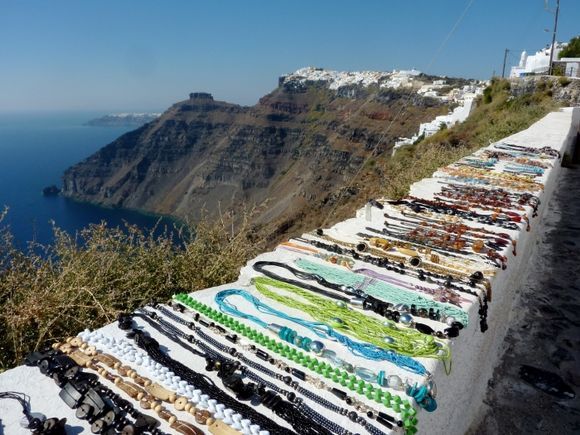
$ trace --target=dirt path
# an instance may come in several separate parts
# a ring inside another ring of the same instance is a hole
[[[540,254],[531,259],[525,281],[517,291],[520,298],[512,315],[511,325],[504,343],[505,352],[490,381],[485,402],[487,410],[483,421],[471,430],[471,434],[563,434],[580,433],[580,166],[573,169],[564,169],[553,197],[549,205],[551,212],[546,218],[545,229],[538,246]],[[559,374],[576,394],[576,398],[567,400],[558,398],[538,390],[521,379],[519,373],[520,367],[525,364]]]

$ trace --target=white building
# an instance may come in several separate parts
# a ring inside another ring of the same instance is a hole
[[[448,96],[441,97],[436,94],[438,98],[455,101],[459,104],[454,110],[445,115],[438,116],[430,122],[420,124],[419,131],[410,138],[400,138],[395,144],[392,153],[395,154],[398,149],[404,146],[413,144],[423,137],[429,137],[436,133],[441,129],[443,125],[448,128],[464,121],[475,107],[475,99],[483,93],[483,89],[487,86],[487,82],[480,82],[480,83],[464,86],[460,89],[455,89],[450,92]],[[422,93],[425,96],[429,96],[434,91],[430,88],[423,87],[427,90]]]
[[[519,64],[511,68],[510,77],[515,78],[533,74],[546,74],[549,69],[551,45],[550,45],[545,48],[537,52],[533,55],[528,56],[527,52],[524,50],[521,55]],[[554,49],[554,54],[553,59],[554,61],[558,60],[558,55],[563,48],[568,44],[564,43],[560,43],[556,42]]]
[[[580,77],[580,57],[573,58],[569,58],[563,57],[554,62],[556,67],[556,65],[562,65],[565,76],[572,77]]]

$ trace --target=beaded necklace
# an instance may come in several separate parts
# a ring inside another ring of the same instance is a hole
[[[35,352],[26,357],[26,364],[30,366],[37,366],[43,374],[49,377],[61,387],[59,397],[70,407],[76,410],[75,414],[77,418],[88,421],[92,433],[135,433],[153,435],[166,435],[159,427],[159,421],[155,418],[141,412],[134,406],[132,402],[124,399],[114,391],[99,381],[97,376],[84,370],[75,360],[59,350],[51,350],[44,353]],[[164,412],[161,412],[162,418],[168,415]],[[190,434],[192,432],[180,432]],[[86,404],[90,404],[87,408]]]
[[[536,166],[532,165],[523,164],[514,162],[515,163],[510,163],[504,166],[504,170],[509,172],[520,173],[529,173],[536,176],[542,176],[544,173],[544,169]]]
[[[395,248],[401,253],[416,257],[421,257],[427,261],[437,258],[434,262],[446,267],[471,274],[478,271],[488,276],[495,276],[495,271],[487,266],[492,265],[499,268],[503,266],[504,258],[498,254],[490,254],[490,248],[484,245],[483,241],[473,241],[469,240],[473,253],[463,250],[467,242],[466,237],[439,232],[431,227],[419,226],[411,230],[397,231],[388,231],[393,228],[389,224],[388,229],[379,230],[371,227],[366,227],[367,230],[380,235],[380,237],[363,233],[357,233],[358,236],[366,240],[373,246],[385,252],[390,251],[395,246],[402,244],[409,245],[405,249]],[[433,252],[437,253],[435,258]]]
[[[494,158],[499,160],[503,160],[512,161],[518,163],[531,165],[546,169],[552,167],[552,164],[548,162],[544,162],[536,159],[542,158],[532,154],[528,154],[511,151],[512,152],[505,151],[501,151],[488,149],[481,152],[482,155],[489,158]]]
[[[368,399],[387,408],[401,414],[406,429],[415,427],[417,423],[416,411],[411,405],[409,401],[385,389],[375,387],[370,383],[378,383],[381,387],[386,386],[400,390],[402,385],[400,377],[393,375],[389,375],[382,370],[378,376],[365,377],[361,376],[362,372],[371,372],[361,367],[355,366],[338,357],[335,352],[327,349],[319,355],[328,361],[312,357],[306,349],[298,350],[288,344],[270,337],[209,306],[198,301],[187,294],[181,293],[173,296],[175,303],[181,307],[194,312],[195,319],[210,324],[199,315],[202,314],[233,332],[225,336],[234,343],[238,338],[244,337],[257,344],[260,348],[265,348],[293,362],[294,364],[341,385],[345,387],[359,395],[364,395]],[[293,375],[302,376],[299,370],[294,369],[289,372]],[[432,380],[429,376],[427,380],[434,390],[437,390]],[[412,382],[404,382],[408,385]],[[435,396],[434,392],[429,394]]]
[[[506,247],[511,243],[514,249],[516,244],[514,239],[508,234],[504,233],[499,233],[481,228],[474,228],[458,222],[451,222],[438,221],[424,217],[413,219],[407,219],[403,217],[395,216],[384,213],[385,218],[398,221],[401,226],[407,229],[413,229],[427,226],[433,229],[441,232],[468,236],[472,239],[483,239],[488,241],[492,241],[500,247]],[[387,220],[385,223],[387,227]]]
[[[485,180],[495,184],[506,182],[508,186],[521,190],[534,191],[540,191],[544,189],[544,185],[538,182],[532,181],[533,176],[519,175],[514,175],[506,173],[493,172],[474,168],[464,167],[459,168],[451,167],[445,167],[440,170],[452,176],[468,177]]]
[[[206,375],[195,371],[188,366],[172,358],[165,349],[153,338],[147,333],[140,329],[133,329],[134,324],[131,316],[125,315],[119,315],[118,327],[123,330],[131,330],[128,335],[135,343],[139,348],[143,349],[150,359],[166,367],[176,375],[185,381],[208,394],[228,407],[231,408],[247,418],[260,425],[263,430],[267,430],[272,433],[291,434],[291,430],[278,424],[252,407],[236,399],[221,389]]]
[[[158,394],[159,399],[171,402],[176,410],[186,412],[192,415],[198,424],[205,424],[209,426],[219,421],[222,425],[226,425],[237,431],[247,426],[252,426],[259,432],[259,425],[254,425],[252,421],[246,418],[242,424],[241,415],[212,398],[177,376],[166,367],[154,361],[144,352],[137,348],[126,339],[107,336],[101,332],[85,330],[72,340],[71,344],[79,344],[83,348],[82,341],[89,345],[85,350],[92,353],[92,349],[97,349],[101,352],[97,355],[103,355],[105,351],[111,352],[115,359],[119,358],[126,363],[129,361],[139,368],[138,372],[146,371],[150,377],[170,390],[162,396]],[[122,365],[122,369],[142,387],[152,383],[127,365]],[[154,389],[158,393],[159,389]],[[210,432],[214,433],[210,427]]]
[[[305,312],[318,321],[330,326],[334,329],[385,349],[390,349],[404,355],[442,359],[448,357],[448,347],[441,341],[431,336],[422,334],[417,331],[399,328],[392,324],[385,325],[381,320],[348,308],[345,304],[337,303],[329,299],[316,295],[297,286],[266,277],[259,277],[252,280],[258,291],[265,296],[287,306]],[[273,291],[268,287],[273,287],[278,291]],[[287,294],[282,292],[290,293],[292,297]]]
[[[263,385],[292,401],[297,402],[295,406],[311,419],[333,433],[345,435],[353,435],[352,433],[321,414],[305,403],[296,393],[298,393],[307,399],[322,406],[328,410],[340,415],[347,415],[351,421],[360,425],[372,435],[386,435],[379,429],[355,411],[351,411],[325,399],[314,392],[309,388],[302,387],[288,375],[279,374],[259,363],[245,357],[237,345],[231,347],[221,343],[202,331],[200,327],[191,324],[162,306],[158,306],[157,310],[174,322],[187,326],[199,339],[189,339],[207,354],[206,359],[208,366],[223,366],[227,364],[234,365],[243,375],[259,385]],[[164,328],[177,329],[162,317],[155,315],[156,319]],[[263,377],[263,375],[275,380],[282,381],[289,389],[281,388]],[[384,425],[390,430],[394,427],[389,421],[383,421]]]
[[[252,404],[260,403],[269,408],[291,425],[299,433],[314,435],[329,435],[333,433],[339,435],[354,435],[349,431],[323,416],[308,405],[293,392],[283,388],[265,379],[254,371],[255,366],[244,365],[219,352],[214,346],[221,350],[222,344],[201,333],[195,325],[192,330],[202,340],[186,333],[156,313],[145,309],[141,309],[134,316],[139,316],[160,332],[170,338],[186,350],[204,358],[206,362],[205,371],[216,371],[224,386],[234,392],[238,401],[251,400]],[[382,431],[363,419],[359,421],[368,431],[372,435],[384,435]],[[236,356],[236,348],[228,348],[231,356]],[[186,340],[201,350],[196,350],[181,340]],[[245,377],[253,382],[243,383]],[[174,315],[167,310],[164,314]],[[183,320],[182,324],[189,323]]]
[[[174,321],[194,331],[199,337],[224,354],[230,355],[256,370],[260,371],[270,377],[281,381],[300,394],[328,409],[341,415],[347,415],[348,411],[325,399],[309,389],[313,387],[330,392],[356,410],[367,414],[371,419],[382,415],[383,421],[378,421],[389,429],[393,429],[393,424],[401,426],[403,422],[388,414],[378,411],[344,392],[331,386],[319,377],[309,375],[297,368],[288,364],[281,360],[273,358],[271,354],[258,348],[247,340],[235,335],[227,334],[226,330],[212,322],[207,322],[200,316],[189,316],[194,322],[187,321],[163,306],[157,305],[156,309]],[[280,374],[245,356],[244,352],[251,353],[261,360],[280,370],[284,374]],[[232,348],[210,337],[203,329],[209,329],[214,333],[224,337],[233,344]],[[185,311],[181,305],[173,304],[172,308],[176,311],[181,313]],[[293,381],[290,375],[297,379]]]
[[[386,269],[402,275],[409,274],[416,277],[420,280],[439,284],[444,283],[445,286],[453,288],[463,292],[477,295],[480,294],[455,283],[468,285],[473,288],[481,285],[486,292],[488,301],[491,301],[492,291],[490,281],[481,274],[476,274],[468,275],[444,268],[440,268],[433,264],[422,263],[420,267],[410,264],[408,269],[404,263],[405,258],[396,257],[387,253],[380,255],[371,251],[372,255],[366,255],[360,251],[354,249],[355,245],[346,243],[324,235],[321,230],[317,232],[316,236],[334,243],[331,245],[315,239],[309,239],[299,238],[299,240],[330,252],[351,256],[353,259],[357,259]]]
[[[300,245],[296,243],[288,242],[283,242],[278,246],[284,249],[295,252],[308,255],[312,255],[325,261],[343,266],[349,269],[353,268],[355,264],[355,261],[347,257],[334,254],[329,254],[321,252],[316,249],[311,248]]]
[[[365,243],[360,243],[356,244],[342,241],[329,236],[322,233],[323,234],[316,234],[316,236],[338,245],[354,249],[360,252],[368,251],[375,256],[384,258],[390,260],[396,264],[403,265],[407,264],[414,268],[421,267],[432,272],[438,273],[446,277],[450,276],[456,279],[469,278],[471,273],[450,268],[437,263],[441,260],[437,254],[428,254],[431,262],[423,261],[415,255],[405,255],[401,253],[401,249],[396,253],[388,252],[374,247],[370,247]]]
[[[283,282],[335,300],[340,305],[348,304],[353,307],[372,311],[387,319],[383,324],[388,327],[393,326],[397,323],[403,324],[424,334],[432,335],[438,338],[452,338],[458,336],[459,331],[464,326],[453,319],[447,319],[449,327],[442,331],[436,331],[427,324],[416,322],[408,310],[402,309],[403,305],[394,305],[377,299],[361,291],[345,285],[330,282],[318,275],[301,271],[283,263],[264,261],[259,261],[253,264],[254,270],[274,280]],[[270,267],[283,268],[302,280],[300,281],[281,276],[270,270]],[[443,321],[440,313],[431,310],[427,313],[420,313],[415,309],[413,316],[428,317],[434,320]],[[318,284],[335,291],[329,291],[305,282],[304,281],[316,281]]]
[[[419,309],[429,310],[430,308],[434,310],[443,312],[446,316],[452,316],[464,325],[468,325],[468,316],[466,312],[458,308],[451,305],[439,303],[418,294],[400,288],[385,282],[378,281],[361,276],[354,273],[313,263],[303,259],[296,260],[296,265],[306,271],[319,275],[328,280],[334,282],[339,282],[345,285],[355,288],[362,288],[368,294],[396,305],[401,304],[408,306],[414,305]]]
[[[371,278],[380,280],[409,290],[416,291],[426,294],[431,295],[440,302],[450,303],[461,308],[461,303],[471,303],[471,300],[461,296],[451,289],[440,286],[438,288],[434,288],[417,285],[412,285],[405,281],[399,280],[384,274],[379,273],[371,269],[365,268],[361,268],[357,269],[353,269],[353,272],[358,274],[365,275]]]
[[[342,266],[356,273],[366,275],[370,277],[378,279],[409,289],[432,295],[437,295],[436,298],[444,298],[447,300],[439,299],[443,302],[448,302],[458,306],[462,303],[470,303],[472,301],[456,293],[457,291],[450,287],[445,287],[440,283],[433,282],[437,285],[437,288],[428,287],[419,285],[413,285],[408,282],[383,274],[379,273],[367,268],[354,268],[355,262],[342,256],[335,256],[350,261],[345,263],[328,260],[328,262]],[[297,252],[299,252],[304,255],[310,255],[321,258],[312,253],[312,250],[300,251],[299,248],[300,245],[295,244],[296,248],[289,249],[284,242],[279,247]],[[477,292],[469,291],[470,294],[477,296]]]
[[[54,343],[53,348],[61,351],[69,356],[80,366],[89,368],[113,383],[133,399],[138,400],[142,408],[152,408],[163,419],[167,421],[172,429],[179,433],[189,435],[203,435],[203,431],[187,421],[178,420],[177,416],[161,405],[156,405],[156,401],[175,404],[178,399],[176,395],[159,384],[155,383],[148,379],[140,376],[128,366],[123,366],[120,361],[110,355],[97,352],[95,348],[90,346],[77,337],[70,337],[67,343]],[[210,425],[216,422],[206,410],[203,420],[205,424]],[[182,411],[188,403],[187,399],[182,398],[179,403],[184,402],[183,408],[177,409]],[[202,413],[200,409],[197,416],[197,422],[201,424]],[[109,370],[115,368],[116,374]],[[80,407],[81,411],[86,412]]]
[[[385,360],[413,373],[423,375],[427,374],[425,367],[420,363],[409,357],[390,350],[384,349],[385,343],[381,343],[383,347],[368,343],[355,342],[346,336],[336,331],[332,326],[319,322],[313,322],[290,316],[269,306],[246,291],[238,289],[231,289],[218,292],[215,297],[216,303],[222,312],[249,320],[265,328],[276,332],[285,341],[292,343],[302,348],[308,347],[312,348],[313,340],[307,339],[307,346],[303,337],[298,336],[296,331],[273,324],[269,324],[257,317],[241,311],[227,299],[233,296],[240,296],[253,305],[258,311],[290,321],[305,327],[320,337],[338,342],[347,348],[354,354],[372,360]],[[254,283],[258,290],[265,290],[264,294],[277,295],[264,288],[266,282],[276,284],[277,282],[268,278],[255,278]],[[320,341],[315,353],[321,353],[324,349],[324,345]],[[424,340],[433,342],[433,347],[437,348],[432,337],[425,336]],[[413,353],[412,345],[407,344],[407,349]],[[275,287],[279,289],[284,287],[283,283]],[[340,327],[340,320],[334,323]],[[434,349],[426,349],[431,353]],[[368,316],[362,316],[368,319]]]
[[[548,146],[540,148],[527,147],[519,145],[500,142],[500,143],[493,144],[493,147],[498,149],[514,151],[524,154],[532,155],[537,156],[546,156],[551,159],[560,158],[560,152]]]

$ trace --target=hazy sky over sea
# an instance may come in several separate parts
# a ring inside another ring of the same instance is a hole
[[[504,48],[511,48],[510,65],[517,63],[522,49],[534,52],[551,42],[551,34],[543,30],[552,28],[554,15],[545,10],[543,0],[343,0],[279,1],[275,0],[157,1],[100,0],[96,1],[57,0],[45,1],[0,0],[0,110],[159,110],[185,98],[190,91],[209,91],[217,98],[242,104],[254,104],[259,97],[276,87],[278,76],[305,66],[317,66],[341,70],[383,70],[416,68],[430,73],[486,79],[495,71],[501,73]],[[580,33],[580,0],[561,0],[558,40],[565,41]],[[471,7],[428,71],[427,66],[466,7],[472,1]],[[556,0],[549,0],[549,6],[554,9]]]

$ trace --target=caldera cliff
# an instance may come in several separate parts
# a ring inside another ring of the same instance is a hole
[[[311,225],[315,219],[311,215],[323,208],[328,208],[372,151],[374,159],[389,156],[396,138],[416,134],[420,124],[449,111],[453,99],[417,91],[438,78],[411,74],[402,85],[393,73],[377,73],[369,79],[364,76],[324,76],[321,69],[306,69],[281,78],[278,87],[250,108],[215,100],[208,93],[191,93],[189,99],[175,104],[154,121],[124,135],[66,171],[63,178],[63,195],[76,199],[107,206],[127,208],[196,219],[204,212],[211,217],[220,214],[238,214],[243,207],[258,205],[253,223],[267,228],[270,235],[283,233],[301,221]],[[469,83],[464,80],[446,80],[444,92],[451,92]]]

